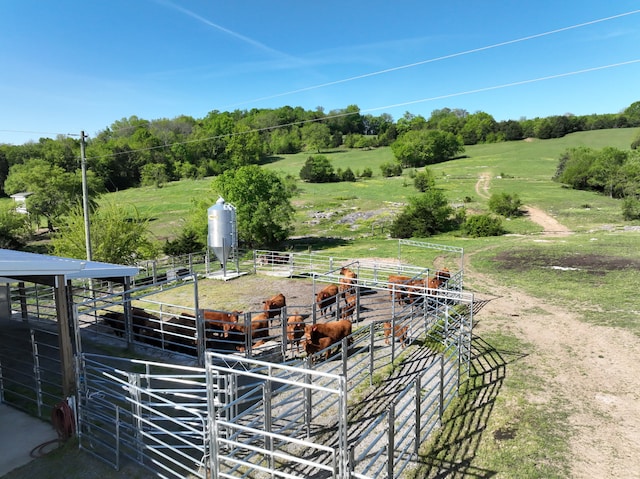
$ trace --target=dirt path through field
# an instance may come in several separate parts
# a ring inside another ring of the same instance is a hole
[[[488,304],[476,315],[476,334],[482,336],[483,331],[505,330],[531,345],[522,361],[526,361],[544,386],[544,393],[527,399],[534,403],[557,404],[568,413],[567,425],[571,436],[570,444],[571,478],[640,478],[640,376],[636,373],[640,359],[640,344],[636,336],[624,330],[592,325],[581,321],[579,315],[555,305],[551,301],[533,297],[512,287],[506,288],[496,284],[490,277],[473,270],[473,253],[465,257],[465,280],[473,290],[475,285],[491,294],[475,293],[478,300],[489,300]],[[569,230],[541,210],[534,208],[529,210],[531,219],[545,228],[544,235],[559,236],[570,234]],[[489,176],[483,176],[476,185],[476,192],[489,193]]]

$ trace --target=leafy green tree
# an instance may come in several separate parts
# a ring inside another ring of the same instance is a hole
[[[292,220],[294,211],[290,201],[292,193],[277,173],[263,169],[256,165],[250,165],[233,170],[228,170],[215,178],[212,185],[214,191],[236,207],[236,215],[239,240],[251,247],[273,245],[285,240],[290,233]]]
[[[352,182],[356,181],[356,177],[354,173],[349,166],[344,171],[342,171],[340,175],[340,179],[341,181]]]
[[[409,197],[409,203],[405,208],[394,220],[391,226],[391,236],[397,238],[422,237],[428,237],[440,232],[446,231],[450,226],[450,218],[453,213],[453,208],[450,207],[443,191],[432,189],[413,197]]]
[[[487,142],[490,134],[497,132],[497,124],[493,117],[487,113],[483,112],[477,112],[466,117],[464,125],[459,132],[465,145],[470,145]]]
[[[82,176],[78,173],[68,173],[61,167],[53,165],[42,159],[33,159],[21,164],[12,165],[4,185],[6,193],[11,194],[22,192],[31,192],[32,194],[27,200],[27,208],[34,216],[46,218],[49,229],[53,230],[60,217],[68,212],[73,206],[82,202]],[[94,200],[102,188],[100,180],[96,178],[92,171],[87,171],[87,185],[90,198]]]
[[[316,155],[314,156],[309,156],[304,165],[301,169],[299,175],[301,179],[313,183],[324,183],[337,181],[338,179],[331,162],[325,155]]]
[[[633,140],[630,146],[632,150],[636,150],[636,149],[640,148],[640,131],[639,131]]]
[[[628,120],[628,126],[633,127],[640,126],[640,101],[636,101],[624,110],[624,114]]]
[[[362,172],[360,176],[360,177],[365,178],[370,178],[373,176],[373,172],[371,168],[367,167],[365,167]]]
[[[155,186],[156,188],[160,188],[166,183],[168,179],[165,165],[156,163],[148,163],[142,167],[141,172],[141,182],[142,186]]]
[[[507,217],[514,217],[522,215],[522,211],[520,209],[522,206],[522,202],[517,194],[511,194],[504,192],[500,193],[496,193],[492,194],[488,202],[488,206],[491,211],[497,214]]]
[[[93,260],[119,264],[134,264],[138,261],[145,259],[157,257],[157,248],[151,240],[148,225],[148,220],[142,218],[135,207],[128,207],[110,202],[92,210],[90,217],[90,231],[92,254]],[[57,232],[52,237],[51,244],[55,255],[76,258],[86,258],[85,230],[84,216],[82,206],[72,208]]]
[[[454,157],[465,150],[459,138],[451,133],[435,130],[411,130],[400,136],[391,146],[392,151],[396,159],[400,162],[403,167],[419,167],[440,162]]]
[[[502,220],[498,217],[487,214],[480,215],[473,215],[466,218],[461,227],[462,234],[469,237],[482,237],[499,236],[505,233],[505,231],[502,225]]]
[[[331,135],[329,127],[326,124],[318,122],[311,122],[304,125],[301,129],[302,140],[308,150],[315,150],[320,153],[322,149],[326,149],[331,143]]]
[[[185,229],[173,240],[167,240],[163,247],[163,251],[166,255],[173,256],[178,256],[203,251],[205,248],[205,244],[200,239],[196,231],[189,229]]]
[[[628,221],[640,219],[640,199],[635,196],[630,196],[623,199],[622,212],[623,219]]]
[[[15,250],[21,250],[26,246],[27,242],[31,235],[31,231],[27,215],[18,213],[11,210],[0,210],[0,248]]]
[[[233,135],[228,138],[226,146],[226,153],[230,160],[232,167],[238,167],[253,164],[258,164],[264,156],[266,150],[266,146],[258,132],[250,129],[250,127],[243,124],[236,124]]]
[[[431,188],[435,187],[435,179],[433,174],[430,169],[425,168],[423,171],[417,172],[414,178],[414,185],[419,192],[424,192]]]

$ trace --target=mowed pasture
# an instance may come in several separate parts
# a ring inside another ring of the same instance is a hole
[[[584,388],[560,389],[554,380],[556,364],[566,364],[556,356],[548,356],[540,343],[520,332],[522,323],[548,316],[554,308],[571,311],[584,325],[603,327],[614,335],[619,331],[640,337],[639,264],[640,222],[623,222],[620,202],[594,193],[570,190],[551,180],[563,150],[575,146],[628,148],[638,129],[620,129],[576,133],[560,139],[512,142],[467,147],[463,158],[429,166],[436,176],[436,186],[444,191],[452,204],[462,205],[470,212],[487,212],[487,199],[475,190],[481,176],[488,176],[488,194],[499,192],[517,193],[525,204],[540,208],[573,231],[568,236],[544,236],[541,227],[525,217],[505,221],[506,236],[474,239],[464,238],[453,232],[418,240],[464,248],[465,288],[481,297],[504,297],[519,289],[540,303],[514,304],[512,308],[491,313],[491,299],[478,314],[479,322],[474,341],[477,354],[476,373],[440,432],[420,452],[426,466],[414,477],[591,477],[582,471],[587,463],[595,476],[610,466],[608,471],[637,470],[640,451],[632,449],[600,423],[615,416],[615,411],[588,408],[582,401],[601,385],[589,365],[579,374],[561,370],[577,383],[585,383]],[[402,246],[388,237],[385,227],[410,196],[418,194],[407,169],[401,178],[381,178],[379,165],[392,159],[391,149],[323,152],[337,168],[373,169],[373,178],[352,183],[316,184],[298,183],[300,193],[295,198],[295,236],[282,248],[313,250],[343,258],[391,258],[430,268],[451,260],[444,252]],[[209,179],[172,182],[161,188],[140,188],[107,195],[104,199],[134,206],[150,221],[151,232],[161,241],[176,234],[194,199],[217,198]],[[202,292],[205,306],[246,307],[248,298],[229,297],[228,285],[220,284]],[[309,153],[274,158],[263,167],[296,177]],[[583,343],[580,330],[563,332],[565,341],[574,342],[575,348],[564,346],[557,353],[581,361],[577,346]],[[252,293],[259,298],[279,290],[279,283],[286,279],[270,278]],[[595,456],[592,449],[582,447],[586,435],[616,463]],[[604,341],[600,349],[589,352],[597,360],[608,361],[614,352]],[[169,302],[182,305],[191,302],[190,291],[177,289],[183,298],[162,297]],[[574,389],[580,392],[567,400]]]

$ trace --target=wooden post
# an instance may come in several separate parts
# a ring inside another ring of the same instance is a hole
[[[73,363],[73,354],[69,323],[69,307],[67,299],[65,279],[64,275],[56,275],[54,289],[57,317],[60,356],[61,364],[62,385],[63,395],[66,397],[72,394],[75,390],[75,377]]]

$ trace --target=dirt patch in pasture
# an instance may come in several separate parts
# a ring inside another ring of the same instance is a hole
[[[563,270],[577,270],[597,274],[628,269],[640,269],[640,260],[635,260],[627,258],[589,254],[574,254],[563,256],[553,256],[547,255],[543,252],[531,250],[512,250],[498,254],[492,259],[500,264],[500,268],[509,270],[524,271],[540,268],[545,268]]]

